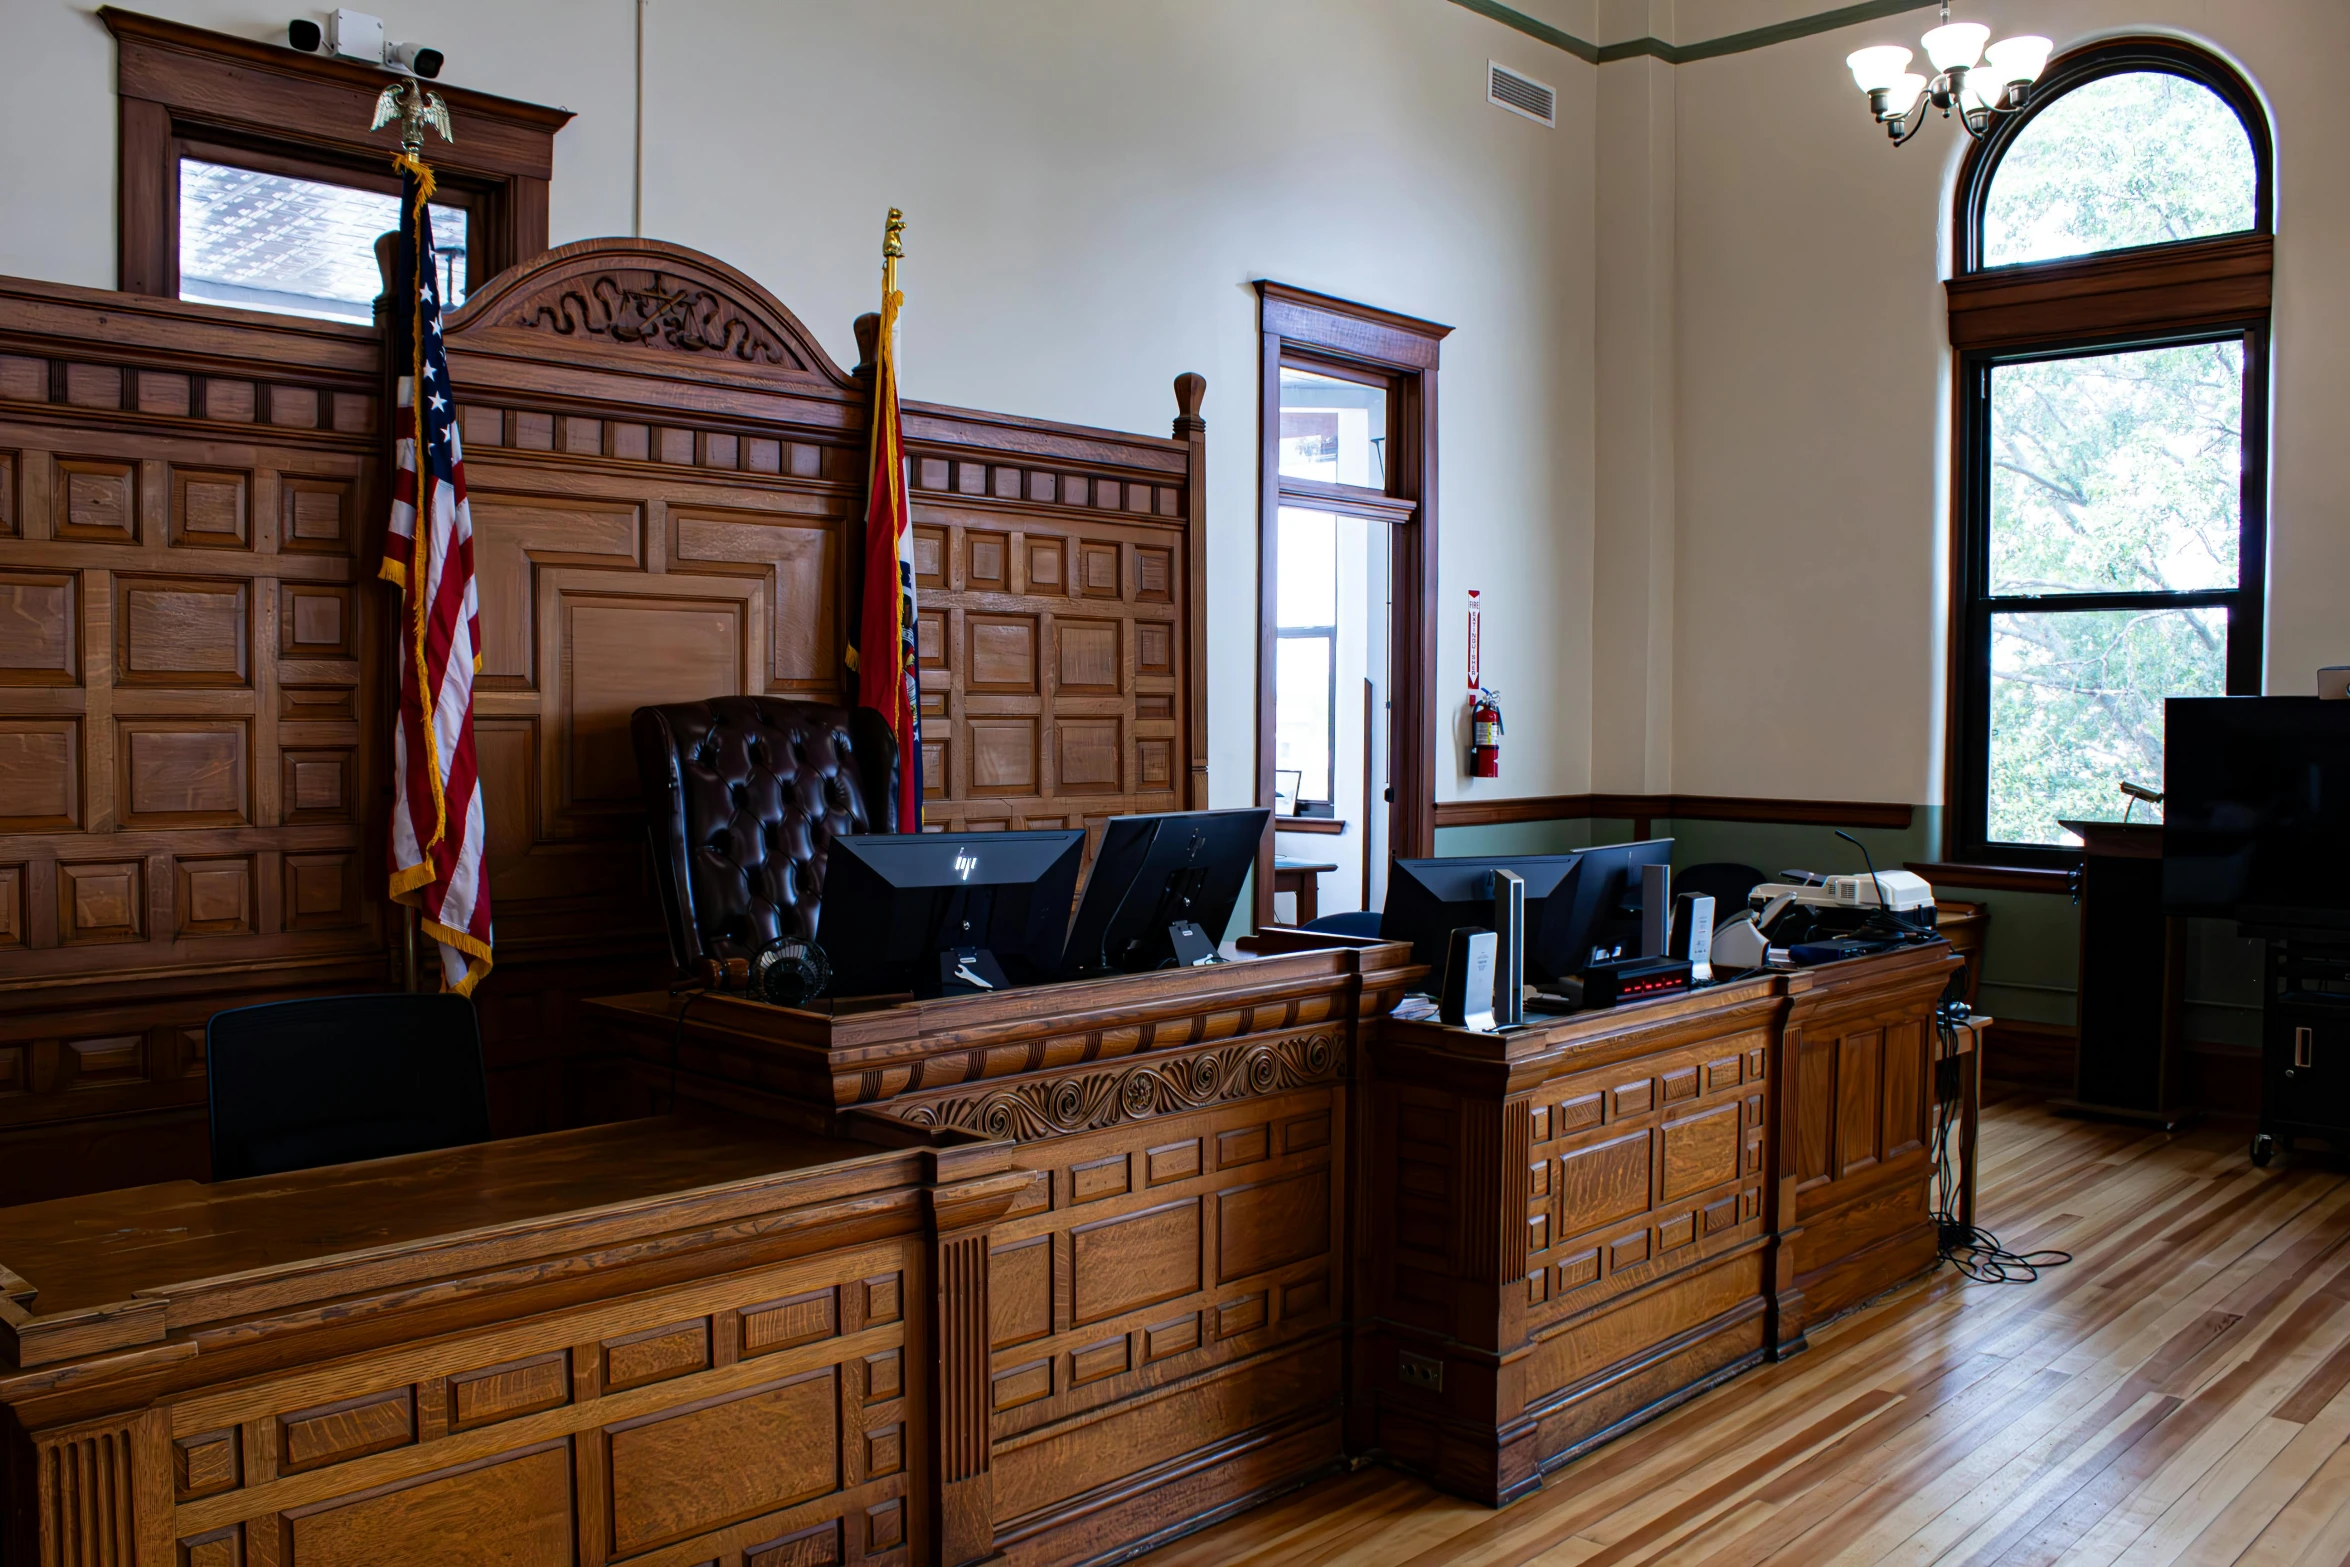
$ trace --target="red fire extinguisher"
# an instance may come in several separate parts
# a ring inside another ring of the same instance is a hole
[[[1497,778],[1499,774],[1500,744],[1504,726],[1497,691],[1481,687],[1472,709],[1472,733],[1470,753],[1470,775],[1477,778]]]

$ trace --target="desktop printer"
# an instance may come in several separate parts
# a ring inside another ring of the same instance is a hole
[[[1788,962],[1818,961],[1923,939],[1933,934],[1936,915],[1933,889],[1923,878],[1906,871],[1823,876],[1792,870],[1751,890],[1748,909],[1716,927],[1712,955],[1718,966],[1755,968]]]

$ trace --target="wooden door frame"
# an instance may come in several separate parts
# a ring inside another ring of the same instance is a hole
[[[1391,660],[1388,843],[1390,855],[1421,857],[1433,853],[1435,817],[1438,584],[1437,427],[1440,344],[1452,328],[1260,278],[1260,516],[1256,803],[1270,806],[1274,789],[1278,519],[1284,497],[1279,465],[1280,368],[1288,358],[1378,374],[1390,383],[1386,496],[1365,496],[1353,510],[1387,517],[1391,528]],[[1253,923],[1259,928],[1273,923],[1273,824],[1269,823],[1258,852]]]

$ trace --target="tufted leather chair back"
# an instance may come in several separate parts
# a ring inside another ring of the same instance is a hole
[[[638,708],[630,728],[650,824],[658,885],[673,959],[682,973],[697,968],[704,957],[749,957],[779,935],[816,933],[827,845],[836,835],[893,831],[898,762],[895,741],[878,712],[766,697],[720,697],[709,701]]]

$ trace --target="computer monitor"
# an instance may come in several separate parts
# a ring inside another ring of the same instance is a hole
[[[1107,825],[1065,948],[1064,969],[1071,977],[1145,971],[1179,963],[1179,945],[1192,962],[1214,953],[1256,857],[1270,813],[1261,807],[1112,818]],[[1171,929],[1182,922],[1199,927],[1200,935],[1178,942]]]
[[[1643,866],[1670,866],[1674,841],[1668,838],[1590,848],[1582,851],[1571,891],[1559,900],[1564,906],[1556,916],[1562,926],[1553,937],[1546,928],[1546,939],[1556,940],[1568,974],[1609,958],[1640,956],[1643,904]]]
[[[1565,919],[1567,900],[1559,894],[1573,886],[1581,854],[1396,859],[1393,864],[1379,930],[1383,939],[1411,941],[1415,961],[1431,968],[1431,986],[1441,983],[1451,930],[1461,927],[1491,928],[1493,913],[1493,872],[1510,870],[1525,880],[1526,976],[1531,980],[1558,979],[1582,965],[1566,961],[1572,956]]]
[[[833,995],[850,996],[909,990],[922,995],[997,987],[986,962],[963,963],[958,954],[989,953],[1003,982],[1019,986],[1056,978],[1082,851],[1082,830],[1007,832],[843,835],[829,843],[817,936],[834,970]],[[958,977],[958,969],[987,981],[976,985]]]

